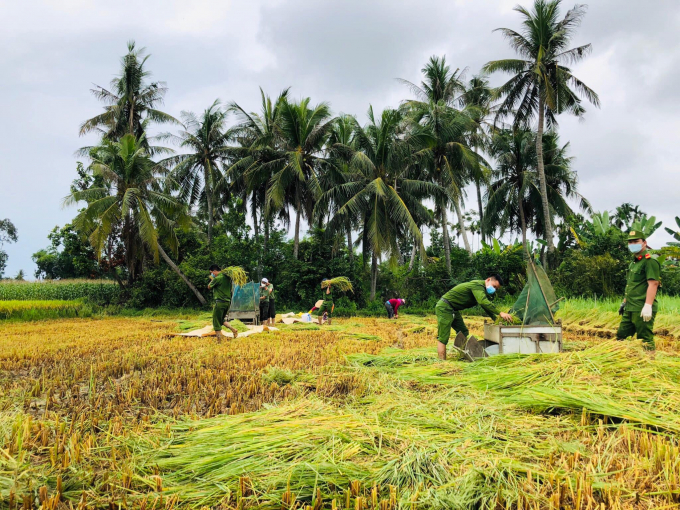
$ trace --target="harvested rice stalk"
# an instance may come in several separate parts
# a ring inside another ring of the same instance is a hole
[[[353,287],[351,281],[347,277],[339,276],[322,282],[322,288],[326,288],[331,285],[336,287],[340,290],[344,292],[349,291],[353,292]]]
[[[247,274],[243,268],[239,266],[231,266],[224,268],[221,272],[230,278],[234,284],[240,286],[244,285],[247,281]]]

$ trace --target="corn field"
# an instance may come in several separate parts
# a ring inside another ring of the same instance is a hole
[[[7,300],[74,300],[86,298],[91,301],[98,304],[108,304],[117,302],[120,294],[120,288],[114,282],[107,280],[72,280],[35,282],[6,280],[0,280],[0,301]]]
[[[339,319],[331,327],[283,326],[278,331],[217,344],[213,338],[175,337],[179,321],[123,318],[58,320],[28,323],[5,322],[0,331],[0,508],[246,509],[251,508],[294,509],[628,509],[677,508],[680,503],[680,361],[676,341],[667,335],[657,339],[658,353],[646,354],[637,342],[616,342],[569,330],[565,334],[566,352],[558,355],[500,356],[471,364],[456,359],[440,363],[433,348],[436,332],[434,317],[406,317],[396,322],[383,319]],[[481,320],[467,319],[473,333],[481,333]]]

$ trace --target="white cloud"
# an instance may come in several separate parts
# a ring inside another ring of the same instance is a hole
[[[518,0],[409,0],[339,1],[288,0],[239,2],[232,0],[91,2],[87,0],[25,1],[0,0],[2,79],[0,83],[0,218],[11,217],[19,229],[20,243],[9,247],[9,274],[32,269],[29,255],[47,244],[46,235],[54,225],[67,222],[76,211],[60,209],[75,171],[74,151],[92,140],[78,137],[79,124],[102,108],[89,93],[92,83],[106,86],[116,73],[128,39],[148,48],[152,79],[166,81],[170,89],[163,109],[176,116],[183,110],[201,111],[219,97],[225,102],[236,100],[249,110],[259,108],[259,85],[272,96],[289,85],[295,97],[310,96],[313,102],[329,101],[335,112],[355,113],[362,119],[369,103],[378,110],[399,104],[410,92],[394,78],[420,81],[420,69],[430,56],[445,54],[452,67],[468,67],[472,75],[487,61],[514,55],[500,34],[491,32],[498,27],[518,27],[518,15],[512,10]],[[593,43],[593,54],[573,70],[602,96],[602,110],[590,107],[584,122],[560,118],[561,140],[570,141],[583,192],[597,209],[611,209],[627,200],[671,224],[680,211],[680,173],[677,169],[676,141],[680,133],[680,98],[676,90],[680,72],[680,46],[675,38],[680,26],[680,13],[675,0],[656,0],[654,9],[642,9],[640,2],[629,0],[594,0],[573,44]],[[660,232],[655,243],[668,237]],[[472,193],[468,205],[475,207]]]

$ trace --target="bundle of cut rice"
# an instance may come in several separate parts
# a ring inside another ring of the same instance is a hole
[[[339,276],[331,279],[326,280],[322,282],[322,288],[326,288],[331,285],[336,287],[343,292],[348,291],[353,291],[353,287],[351,282],[348,278],[343,276]]]
[[[240,286],[244,285],[247,281],[247,274],[242,267],[238,266],[231,266],[224,268],[221,272],[230,278],[234,284]]]

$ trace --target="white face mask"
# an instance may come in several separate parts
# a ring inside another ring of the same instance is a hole
[[[635,243],[637,244],[629,244],[628,246],[629,250],[633,253],[638,253],[642,250],[642,246],[643,245]]]

